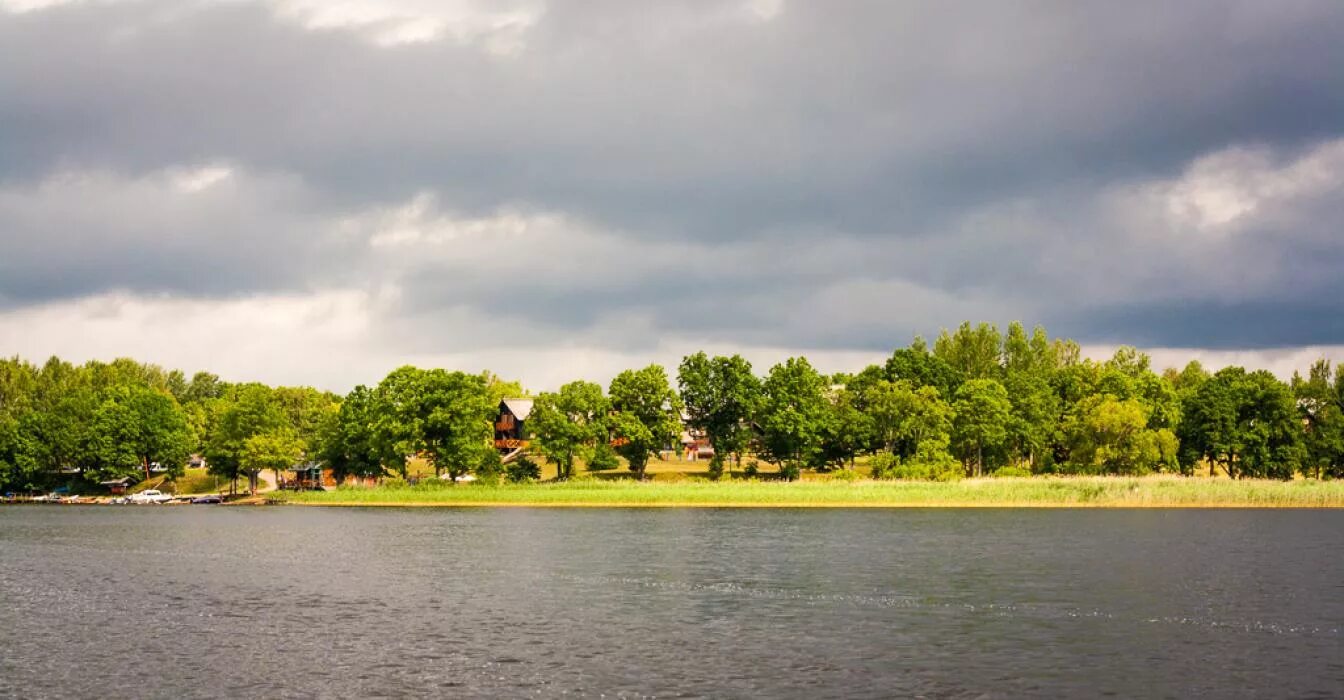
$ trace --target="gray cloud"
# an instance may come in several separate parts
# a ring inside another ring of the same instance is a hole
[[[114,291],[206,299],[348,288],[389,295],[378,315],[390,342],[424,351],[587,341],[622,350],[655,347],[669,338],[778,347],[878,350],[968,318],[1039,320],[1082,341],[1237,347],[1343,342],[1339,228],[1344,192],[1344,8],[1335,2],[1048,3],[1030,8],[998,4],[787,3],[765,20],[741,2],[701,2],[657,9],[623,2],[550,3],[501,47],[495,34],[448,33],[436,40],[385,46],[374,40],[389,24],[315,29],[263,2],[148,1],[63,4],[0,18],[0,302],[17,307]],[[228,173],[202,185],[210,167]]]

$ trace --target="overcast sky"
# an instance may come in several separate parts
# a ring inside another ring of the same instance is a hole
[[[827,371],[852,370],[960,320],[1039,323],[1099,354],[1122,342],[1152,350],[1159,367],[1196,357],[1289,371],[1322,354],[1344,359],[1344,3],[1334,0],[1100,2],[909,2],[425,0],[0,0],[0,354],[83,359],[123,356],[240,379],[347,390],[404,363],[496,372],[541,389],[656,361],[674,365],[686,351],[743,352],[759,368],[801,352]]]

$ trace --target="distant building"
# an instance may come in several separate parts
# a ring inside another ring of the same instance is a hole
[[[533,408],[534,400],[529,398],[505,398],[500,403],[494,429],[494,446],[504,454],[527,447],[531,436],[526,425]]]
[[[135,479],[128,477],[105,481],[100,482],[100,485],[107,488],[112,495],[121,495],[126,493],[130,486],[136,483]]]

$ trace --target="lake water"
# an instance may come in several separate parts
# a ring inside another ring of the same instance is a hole
[[[706,510],[382,509],[0,506],[0,695],[26,697],[562,696],[862,697],[931,696],[1311,697],[1344,695],[1344,511],[880,510]]]

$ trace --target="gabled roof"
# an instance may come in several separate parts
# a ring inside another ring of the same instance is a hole
[[[501,401],[512,415],[521,420],[526,420],[529,416],[533,408],[534,400],[529,398],[506,398]]]

